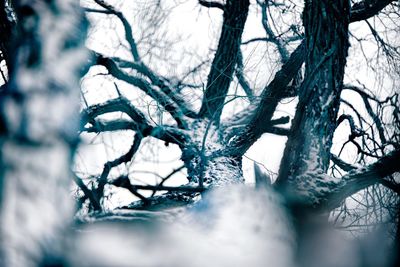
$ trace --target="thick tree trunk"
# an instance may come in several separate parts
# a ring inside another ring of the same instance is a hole
[[[335,1],[315,1],[307,0],[303,16],[306,40],[306,69],[305,80],[300,89],[298,106],[281,164],[277,185],[285,187],[289,184],[296,189],[313,191],[311,184],[318,188],[318,182],[313,181],[313,175],[321,175],[325,173],[329,165],[330,151],[339,105],[340,95],[342,88],[344,72],[348,47],[348,27],[350,20],[350,12],[349,1],[345,0]]]
[[[241,155],[237,156],[227,155],[226,151],[227,145],[226,140],[218,127],[212,122],[206,119],[202,120],[199,120],[192,124],[192,132],[190,141],[183,146],[182,160],[183,160],[188,171],[188,175],[190,182],[199,184],[201,186],[217,186],[240,183],[244,182],[242,168],[242,162]]]
[[[16,13],[19,25],[18,37],[12,47],[15,51],[11,60],[15,66],[10,74],[10,80],[0,98],[1,116],[5,128],[0,137],[0,179],[3,183],[0,211],[1,224],[0,229],[0,266],[7,266],[60,266],[65,250],[63,240],[73,214],[73,205],[70,193],[72,155],[78,139],[79,115],[79,71],[87,55],[83,45],[86,22],[82,18],[75,1],[64,0],[50,1],[36,1],[20,0],[16,5]]]

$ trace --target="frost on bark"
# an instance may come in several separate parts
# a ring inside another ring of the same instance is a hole
[[[340,95],[343,85],[343,79],[348,47],[348,27],[350,20],[350,12],[349,1],[342,0],[340,1],[306,1],[303,16],[303,21],[305,29],[305,39],[306,43],[305,78],[299,90],[299,102],[285,149],[277,184],[292,187],[296,190],[303,188],[309,191],[318,190],[318,184],[330,181],[324,181],[329,162],[333,135],[336,125],[336,119],[340,103]]]
[[[59,264],[64,251],[64,238],[74,211],[70,193],[71,173],[70,169],[73,153],[78,139],[79,119],[79,77],[83,63],[87,56],[83,45],[86,23],[80,13],[76,1],[68,0],[44,1],[34,1],[23,0],[14,2],[14,9],[19,29],[12,40],[12,56],[9,60],[14,67],[9,74],[9,80],[3,89],[0,97],[1,115],[3,128],[0,138],[0,180],[3,184],[0,213],[1,218],[0,233],[1,266],[37,266],[41,264]]]

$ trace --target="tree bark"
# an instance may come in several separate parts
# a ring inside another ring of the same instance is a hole
[[[312,175],[308,178],[308,174],[324,174],[329,166],[330,150],[340,102],[340,95],[343,85],[343,79],[348,47],[348,27],[350,20],[350,12],[349,1],[345,0],[337,1],[314,1],[308,0],[305,4],[303,18],[305,30],[306,48],[306,68],[305,79],[299,91],[299,102],[285,149],[277,181],[277,186],[292,186],[299,189],[299,182],[312,182]]]

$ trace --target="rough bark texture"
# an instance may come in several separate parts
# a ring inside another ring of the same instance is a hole
[[[348,27],[350,20],[350,12],[349,1],[345,0],[337,1],[327,1],[306,1],[303,15],[306,43],[306,70],[305,79],[300,89],[299,96],[299,102],[285,149],[280,168],[277,184],[282,185],[289,181],[295,188],[298,180],[309,180],[313,177],[306,178],[310,174],[324,174],[329,166],[330,150],[340,102],[340,95],[343,85],[344,70],[348,47]]]
[[[12,47],[16,50],[11,59],[15,66],[10,74],[10,80],[0,97],[2,118],[5,128],[0,137],[0,167],[2,171],[0,178],[4,185],[0,213],[1,220],[0,233],[0,266],[54,266],[60,263],[65,249],[63,239],[73,214],[73,205],[70,194],[71,170],[72,156],[78,139],[77,132],[79,128],[79,83],[80,69],[86,57],[86,52],[82,47],[86,25],[74,1],[59,0],[55,1],[35,1],[21,0],[16,3],[15,9],[19,25],[18,37]]]
[[[295,78],[304,62],[309,48],[305,46],[305,39],[301,44],[293,51],[286,62],[282,66],[273,79],[263,91],[260,97],[260,101],[257,101],[246,110],[237,114],[232,118],[225,122],[224,127],[228,130],[233,129],[231,134],[227,133],[228,139],[236,134],[236,137],[230,143],[230,153],[235,154],[244,154],[250,147],[262,134],[266,133],[271,125],[271,119],[279,102],[286,97],[297,95],[301,90],[287,85]],[[353,5],[351,9],[350,22],[354,22],[367,19],[376,15],[388,5],[395,1],[387,0],[382,1],[370,0],[366,0]],[[340,30],[340,25],[331,25],[339,30]],[[344,18],[339,18],[338,24]],[[308,83],[314,78],[310,77]],[[324,38],[324,34],[319,33]],[[239,126],[245,125],[244,128]],[[317,12],[316,16],[320,15]]]
[[[194,182],[202,185],[209,185],[213,186],[224,185],[235,183],[240,183],[244,181],[241,169],[241,157],[233,157],[227,156],[224,152],[226,145],[226,141],[218,127],[208,120],[203,120],[199,121],[196,121],[192,126],[193,131],[191,136],[191,140],[185,145],[183,149],[182,158],[188,171],[190,182]]]

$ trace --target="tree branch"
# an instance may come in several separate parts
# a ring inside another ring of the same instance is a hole
[[[280,100],[287,96],[291,88],[287,86],[299,71],[304,61],[305,46],[305,42],[303,41],[290,56],[288,60],[276,74],[274,78],[263,91],[258,101],[248,109],[235,116],[235,120],[241,121],[240,120],[244,119],[249,122],[240,130],[240,134],[237,135],[238,131],[234,131],[237,136],[236,140],[230,144],[230,149],[232,153],[242,154],[264,133],[269,129],[272,117]],[[228,125],[232,122],[229,121],[224,124]]]
[[[364,1],[356,3],[352,6],[351,11],[350,22],[354,22],[358,21],[365,20],[378,14],[380,11],[393,2],[395,2],[395,0],[364,0]]]
[[[136,130],[142,133],[148,132],[149,128],[151,127],[149,122],[146,117],[141,111],[137,109],[131,104],[129,100],[123,97],[118,98],[109,100],[103,103],[91,106],[86,109],[82,111],[81,116],[82,126],[88,123],[92,123],[94,127],[96,127],[94,119],[99,116],[107,113],[116,112],[122,112],[126,114],[135,122],[137,126]]]
[[[84,183],[81,178],[74,174],[74,181],[83,192],[86,197],[90,200],[90,203],[94,209],[95,210],[102,210],[100,203],[95,195]]]
[[[241,50],[239,49],[238,55],[238,59],[236,69],[235,74],[237,78],[239,83],[244,91],[251,102],[255,99],[253,91],[243,72],[244,68],[243,62],[243,58]]]
[[[153,85],[157,86],[164,93],[172,100],[176,103],[178,107],[185,116],[192,118],[196,118],[197,114],[188,107],[186,101],[179,96],[178,92],[174,91],[166,80],[155,73],[150,69],[142,62],[139,63],[127,61],[116,57],[112,57],[111,60],[117,63],[120,68],[129,68],[133,69],[149,78]]]
[[[197,192],[203,192],[208,189],[206,187],[198,186],[174,186],[152,185],[132,185],[130,182],[129,178],[125,176],[121,176],[112,182],[111,184],[117,186],[125,188],[132,192],[133,191],[141,190],[158,191],[182,192],[196,193]]]
[[[269,6],[269,2],[271,1],[262,1],[258,0],[257,3],[261,8],[262,20],[262,24],[270,42],[272,42],[277,48],[282,62],[286,62],[287,61],[289,57],[289,53],[282,41],[282,40],[277,37],[271,28],[268,21],[268,17],[267,10]]]
[[[102,56],[98,56],[97,64],[102,65],[106,67],[110,74],[116,78],[124,81],[138,88],[154,99],[156,101],[163,107],[164,107],[166,111],[170,113],[177,123],[179,127],[183,128],[187,128],[187,124],[184,118],[184,114],[180,111],[176,104],[163,92],[159,91],[155,88],[147,81],[137,77],[130,75],[119,68],[118,67],[115,62],[108,58]]]
[[[239,121],[244,123],[250,121],[249,116],[253,116],[252,122],[261,122],[257,125],[265,125],[267,128],[268,121],[272,116],[277,104],[283,97],[294,96],[292,87],[287,86],[297,73],[305,59],[305,42],[303,41],[290,56],[287,62],[283,65],[269,85],[264,89],[261,96],[262,100],[252,105],[247,109],[233,116],[234,117],[224,123],[227,128],[235,124]],[[355,4],[352,8],[350,22],[354,22],[359,20],[366,19],[377,14],[380,10],[384,8],[383,4],[386,3],[385,6],[394,1],[384,0],[383,1],[375,0],[371,9],[365,8],[365,3],[363,2]],[[246,131],[249,134],[253,136],[251,140],[249,139],[248,145],[243,145],[243,149],[245,150],[253,144],[262,134],[264,130],[257,127],[254,133],[251,133],[251,129]],[[260,40],[271,41],[271,38],[255,38],[255,41]],[[258,119],[256,118],[264,118],[264,120]],[[236,146],[241,146],[240,144],[236,144]],[[370,11],[375,10],[375,13]],[[259,108],[264,106],[264,108]]]
[[[86,12],[91,13],[108,14],[106,15],[114,14],[108,10],[99,9],[89,8],[86,8],[82,9]]]
[[[94,0],[96,3],[111,13],[118,17],[118,18],[121,22],[123,25],[125,33],[125,37],[130,47],[131,51],[133,57],[136,62],[140,62],[141,60],[140,56],[138,51],[136,42],[133,36],[133,33],[132,28],[129,22],[125,17],[122,12],[121,12],[117,10],[113,6],[106,3],[102,0]]]
[[[129,22],[126,18],[121,11],[116,10],[113,6],[107,4],[102,0],[95,0],[95,2],[104,8],[111,13],[118,17],[123,25],[125,33],[125,37],[130,47],[134,62],[129,62],[120,60],[124,65],[134,69],[148,77],[151,80],[152,84],[160,88],[160,90],[176,103],[185,115],[194,118],[198,115],[187,107],[185,101],[176,94],[164,80],[157,75],[147,66],[142,61],[138,51],[137,44],[133,36],[132,28]]]
[[[82,132],[83,131],[90,133],[110,132],[124,130],[131,130],[135,131],[139,128],[138,124],[132,121],[122,119],[110,120],[111,121],[96,119],[93,125],[92,126],[83,128]]]
[[[222,4],[218,2],[211,1],[199,0],[199,4],[205,7],[210,8],[216,8],[220,9],[224,11],[225,10],[225,6]]]
[[[331,158],[332,162],[338,166],[343,170],[347,172],[357,169],[357,166],[355,166],[344,161],[342,159],[335,155],[331,153],[330,160]]]
[[[199,114],[202,117],[206,117],[218,123],[220,118],[226,96],[234,73],[240,47],[241,39],[243,30],[247,17],[249,5],[249,0],[228,0],[224,9],[222,30],[217,49],[207,80],[207,84]]]
[[[140,145],[143,137],[139,134],[136,134],[134,137],[133,143],[131,147],[127,153],[112,161],[110,161],[104,164],[104,167],[102,172],[98,180],[98,186],[95,191],[96,193],[97,200],[100,204],[100,200],[103,196],[104,188],[105,186],[108,182],[108,176],[112,168],[117,166],[123,163],[129,162],[132,158],[134,154],[138,151]]]
[[[84,131],[89,132],[100,132],[118,130],[133,130],[139,132],[144,137],[151,136],[167,142],[177,144],[181,146],[190,139],[184,131],[175,127],[164,125],[155,126],[151,125],[144,114],[130,103],[129,100],[123,97],[120,97],[115,99],[109,100],[104,103],[91,106],[81,112],[83,132]],[[129,116],[133,121],[122,120],[106,121],[96,119],[97,116],[112,112],[123,112]],[[83,128],[88,123],[92,124],[92,127]]]
[[[364,103],[366,110],[373,120],[378,130],[378,132],[381,142],[386,143],[386,140],[384,128],[381,120],[376,114],[373,110],[369,100],[370,99],[377,101],[378,104],[382,103],[382,102],[371,96],[367,93],[366,94],[365,89],[357,87],[357,86],[345,84],[343,88],[348,89],[357,92],[361,97]]]
[[[318,207],[327,210],[331,210],[339,206],[344,199],[359,191],[379,182],[386,177],[396,172],[400,172],[400,150],[396,150],[383,157],[376,162],[366,167],[354,169],[344,176],[341,179],[337,184],[334,184],[329,192],[319,204]]]

